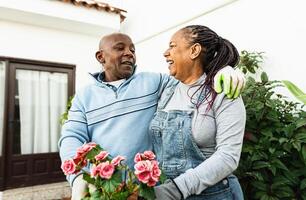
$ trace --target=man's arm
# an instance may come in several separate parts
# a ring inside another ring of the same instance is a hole
[[[85,143],[89,142],[89,138],[87,128],[87,120],[85,114],[85,110],[81,101],[80,100],[78,95],[75,95],[72,102],[72,105],[68,113],[68,119],[62,127],[61,136],[59,142],[58,142],[61,160],[63,161],[74,157],[77,149]],[[72,199],[81,199],[86,194],[86,190],[88,185],[83,179],[81,173],[76,175],[67,175],[67,179],[70,184],[72,188]]]

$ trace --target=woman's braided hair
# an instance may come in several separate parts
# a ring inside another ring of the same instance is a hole
[[[197,109],[205,100],[207,100],[210,95],[213,97],[208,101],[209,105],[208,108],[209,110],[212,106],[216,96],[216,92],[213,88],[214,77],[218,71],[228,65],[234,68],[238,64],[239,60],[239,54],[237,50],[233,44],[226,39],[220,37],[213,31],[206,26],[198,25],[191,25],[185,27],[181,29],[183,32],[185,38],[192,44],[198,43],[202,46],[202,51],[200,55],[203,69],[206,74],[206,78],[205,81],[199,88],[191,97],[191,101],[196,93],[200,90],[200,96],[205,95],[204,98],[197,99],[196,102],[191,102],[196,105]]]

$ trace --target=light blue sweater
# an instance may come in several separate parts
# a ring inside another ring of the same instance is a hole
[[[113,156],[121,155],[126,157],[129,167],[133,169],[133,160],[136,153],[152,149],[152,143],[148,131],[149,124],[156,110],[158,99],[164,88],[177,81],[166,75],[146,72],[135,74],[123,83],[117,88],[108,85],[106,82],[102,82],[103,74],[99,73],[92,75],[95,80],[95,84],[90,85],[77,92],[72,102],[72,106],[68,114],[68,119],[62,128],[61,137],[59,141],[60,155],[62,161],[71,158],[75,155],[76,149],[86,142],[95,142],[99,144]],[[66,177],[72,186],[75,175]]]

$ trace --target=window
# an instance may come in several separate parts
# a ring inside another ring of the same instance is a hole
[[[73,95],[74,90],[75,66],[71,65],[9,58],[0,57],[0,119],[3,118],[0,122],[4,122],[0,127],[0,147],[2,146],[1,162],[0,185],[2,180],[2,188],[12,188],[60,181],[65,179],[60,169],[60,159],[58,153],[57,143],[60,136],[60,128],[59,119],[61,114],[65,111],[68,97]]]

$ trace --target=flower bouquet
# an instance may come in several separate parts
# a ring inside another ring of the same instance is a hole
[[[155,186],[157,182],[163,180],[163,176],[161,176],[161,171],[158,166],[158,163],[155,159],[154,153],[150,151],[146,151],[143,153],[137,153],[134,159],[135,163],[134,167],[136,172],[133,172],[124,162],[125,158],[119,155],[113,158],[101,147],[97,144],[92,142],[84,145],[78,148],[74,157],[63,162],[61,167],[64,173],[67,175],[83,173],[83,179],[96,189],[92,190],[88,190],[86,195],[83,200],[101,199],[106,200],[123,200],[127,199],[132,195],[137,194],[144,199],[150,200],[155,198],[153,186]],[[89,173],[85,168],[90,164],[92,165]]]

